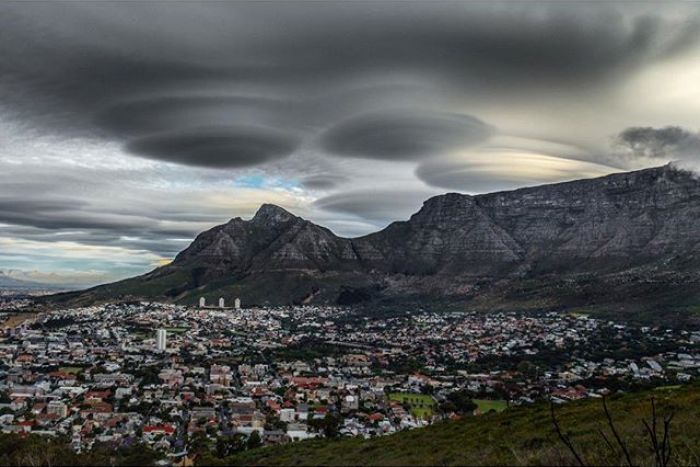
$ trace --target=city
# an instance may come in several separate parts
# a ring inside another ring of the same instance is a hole
[[[68,437],[75,452],[88,452],[95,443],[143,443],[170,461],[185,460],[196,442],[222,455],[240,449],[321,437],[358,436],[367,438],[423,427],[442,419],[478,415],[544,400],[559,403],[644,388],[674,385],[700,376],[700,332],[656,327],[627,325],[579,314],[442,312],[418,310],[386,311],[377,317],[367,310],[322,306],[246,308],[237,300],[234,307],[207,307],[203,298],[198,308],[152,302],[131,302],[16,315],[5,323],[0,344],[0,428],[3,432]]]

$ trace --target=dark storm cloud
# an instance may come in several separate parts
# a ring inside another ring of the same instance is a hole
[[[425,199],[436,193],[425,190],[402,191],[398,190],[366,190],[341,193],[328,196],[315,201],[315,207],[328,211],[352,215],[373,221],[385,223],[389,220],[406,218],[420,207]]]
[[[322,137],[322,147],[331,154],[353,157],[392,160],[410,160],[438,155],[450,150],[474,145],[486,140],[492,133],[491,128],[476,118],[467,115],[439,114],[401,110],[356,116],[328,130]]]
[[[225,136],[215,132],[184,137],[200,126],[273,126],[286,135],[303,128],[310,139],[319,128],[340,125],[348,116],[393,108],[423,100],[449,101],[475,93],[484,98],[521,94],[529,89],[572,89],[615,78],[639,66],[674,55],[697,43],[699,27],[697,9],[686,4],[687,14],[664,17],[635,4],[614,5],[432,2],[356,2],[144,3],[105,2],[99,3],[5,3],[0,21],[0,78],[2,103],[24,121],[62,134],[92,132],[124,143],[138,155],[181,163],[229,167],[237,164],[221,163],[230,149],[240,148],[245,165],[270,161],[294,146],[271,133],[269,147],[258,140],[260,135],[238,135],[219,148]],[[456,136],[455,127],[430,120],[407,121],[405,116],[394,114],[395,120],[367,121],[383,126],[386,138],[355,120],[330,131],[328,146],[354,156],[393,158],[399,153],[448,147]],[[402,87],[409,83],[425,88],[420,92],[400,93],[378,107],[360,94],[345,91],[366,86]],[[171,150],[178,142],[205,153],[202,157]],[[165,132],[177,135],[167,142],[154,135]],[[415,142],[425,134],[431,142]],[[348,138],[355,133],[361,137],[357,142]]]
[[[668,126],[663,128],[643,127],[630,127],[621,132],[615,139],[615,146],[626,154],[637,157],[672,159],[676,158],[685,159],[689,157],[700,158],[700,133],[691,131],[677,126]]]
[[[200,128],[177,132],[158,133],[133,140],[127,146],[132,153],[159,160],[187,165],[218,168],[247,167],[286,157],[299,145],[296,138],[269,129],[244,127],[228,127],[226,128]]]

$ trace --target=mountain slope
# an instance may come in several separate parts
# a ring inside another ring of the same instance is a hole
[[[396,222],[379,232],[355,239],[340,238],[329,231],[273,205],[263,205],[250,221],[237,218],[200,234],[173,262],[146,275],[63,297],[71,300],[88,301],[111,298],[150,297],[193,303],[199,297],[241,297],[245,303],[278,304],[309,301],[349,303],[371,298],[437,297],[468,302],[473,306],[546,306],[611,304],[620,307],[656,303],[677,306],[696,306],[700,250],[700,181],[690,173],[667,166],[591,179],[475,196],[451,193],[431,198],[408,221]]]
[[[224,459],[216,459],[209,453],[197,463],[203,465],[578,465],[576,460],[557,436],[553,429],[549,408],[544,402],[535,405],[512,408],[502,412],[435,424],[429,427],[367,440],[356,438],[333,440],[324,439],[246,451]],[[659,425],[663,416],[675,413],[670,429],[671,465],[699,465],[700,453],[697,449],[700,427],[695,421],[700,414],[700,390],[694,385],[676,389],[668,389],[629,394],[611,399],[608,405],[618,433],[627,446],[634,465],[654,465],[654,454],[642,421],[651,419],[650,398],[655,397]],[[567,434],[586,465],[626,465],[626,461],[617,445],[611,450],[599,432],[604,431],[613,445],[615,441],[608,427],[601,401],[593,399],[557,406],[555,414],[563,432]]]
[[[440,422],[428,427],[367,440],[361,438],[321,439],[247,450],[224,458],[217,458],[207,445],[200,445],[194,465],[218,466],[231,465],[364,465],[369,466],[412,465],[578,465],[577,461],[560,441],[553,429],[549,409],[545,403],[513,408],[500,413],[469,417],[456,421]],[[628,449],[633,465],[655,465],[654,454],[641,419],[651,420],[650,398],[654,396],[657,406],[658,437],[662,436],[661,417],[674,413],[669,432],[671,449],[670,465],[700,465],[700,453],[697,448],[700,437],[700,425],[696,421],[700,415],[700,391],[696,385],[630,394],[609,399],[608,405],[618,433]],[[66,438],[0,433],[0,465],[152,465],[158,454],[138,443],[115,450],[110,444],[94,446],[92,450],[76,454]],[[586,465],[628,465],[609,429],[600,400],[589,399],[556,407],[557,420]],[[604,433],[613,447],[608,447],[600,432]]]

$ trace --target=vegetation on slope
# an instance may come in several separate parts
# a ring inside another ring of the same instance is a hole
[[[222,460],[209,457],[199,459],[199,464],[242,465],[529,465],[533,464],[560,465],[578,465],[575,457],[554,432],[549,404],[541,403],[534,406],[521,407],[451,422],[438,423],[430,427],[373,439],[314,440],[274,447],[246,451]],[[671,465],[700,465],[700,424],[696,423],[700,415],[700,386],[694,385],[611,397],[608,404],[614,424],[635,465],[655,465],[655,454],[642,419],[651,422],[651,397],[656,399],[658,422],[658,437],[662,437],[662,416],[675,413],[670,427]],[[593,399],[555,407],[556,418],[564,435],[568,437],[586,465],[627,465],[625,457],[608,425],[601,400]],[[607,444],[601,431],[611,444]]]
[[[220,459],[205,446],[192,450],[200,453],[195,460],[200,465],[580,465],[574,455],[561,440],[554,428],[549,404],[540,404],[508,409],[499,413],[492,412],[455,421],[437,423],[430,427],[367,440],[357,438],[321,439],[264,448],[250,448]],[[614,426],[628,452],[631,465],[700,465],[700,385],[694,384],[611,397],[607,402]],[[91,451],[78,454],[72,451],[66,438],[48,438],[33,434],[26,437],[15,434],[0,434],[0,465],[33,466],[70,465],[152,465],[162,456],[140,444],[116,448],[108,444],[98,445]],[[604,413],[602,401],[593,399],[554,407],[555,416],[563,436],[569,440],[585,465],[629,465],[623,450],[617,442]],[[668,464],[657,462],[644,419],[651,426],[651,398],[656,401],[658,440],[663,439],[663,416],[674,415],[670,427],[670,455]]]
[[[26,437],[18,434],[0,434],[0,466],[98,466],[102,465],[117,466],[143,466],[152,465],[160,457],[147,446],[135,443],[128,447],[115,448],[107,444],[96,445],[91,451],[78,454],[71,449],[68,439],[60,437],[54,438],[32,434]]]

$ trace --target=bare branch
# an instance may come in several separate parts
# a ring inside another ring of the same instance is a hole
[[[554,428],[557,434],[560,439],[567,447],[576,459],[580,466],[585,466],[585,464],[568,437],[562,433],[558,422],[555,416],[554,409],[554,405],[550,400],[550,412]]]
[[[664,431],[662,440],[663,452],[662,458],[663,462],[662,466],[666,467],[669,463],[671,455],[670,434],[670,424],[675,414],[673,413],[668,416],[664,418]]]
[[[609,426],[618,444],[622,450],[625,456],[628,466],[632,467],[633,465],[630,455],[627,448],[625,444],[622,440],[617,431],[609,411],[607,405],[606,399],[607,398],[603,397],[603,405],[605,414],[608,421]]]
[[[662,455],[660,452],[656,435],[654,428],[650,427],[646,420],[642,419],[642,423],[643,423],[649,435],[653,449],[655,454],[655,458],[656,466],[662,466]]]
[[[617,453],[616,449],[614,447],[604,432],[602,428],[599,428],[599,433],[609,448],[613,453]]]

